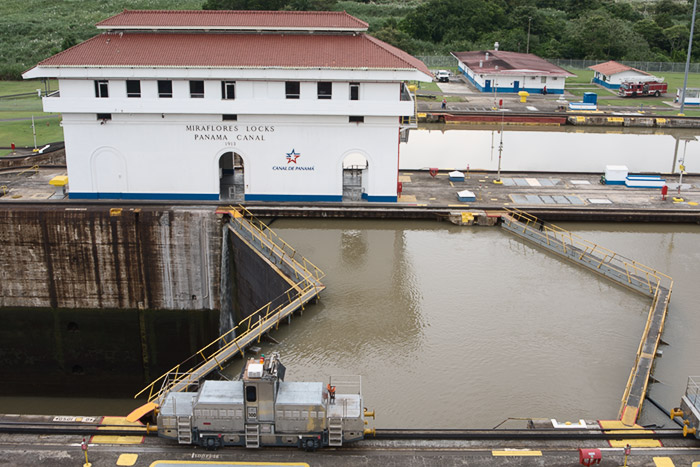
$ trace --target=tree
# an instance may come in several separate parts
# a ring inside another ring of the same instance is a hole
[[[335,6],[338,0],[206,0],[202,7],[205,10],[282,10],[309,11],[319,11],[332,10]]]
[[[599,59],[617,60],[625,58],[642,57],[650,49],[645,39],[632,30],[630,22],[616,18],[610,16],[605,10],[601,9],[583,14],[578,18],[569,22],[567,27],[566,52],[568,58]]]
[[[505,22],[504,2],[500,0],[431,0],[418,6],[401,21],[400,28],[415,38],[440,44],[448,35],[450,39],[458,38],[463,40],[472,41],[477,39],[484,33],[500,28]]]

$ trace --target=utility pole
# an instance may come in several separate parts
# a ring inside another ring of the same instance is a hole
[[[683,114],[684,113],[685,99],[688,77],[689,67],[691,56],[692,42],[693,40],[694,26],[696,15],[697,0],[694,0],[692,17],[690,31],[690,35],[687,55],[687,59],[685,68],[684,83],[681,95],[681,100],[680,113]]]
[[[526,53],[529,53],[530,32],[531,21],[532,17],[528,17],[528,27],[527,42]],[[691,31],[691,35],[692,37],[692,33]]]

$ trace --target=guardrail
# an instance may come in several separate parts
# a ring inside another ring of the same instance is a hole
[[[318,281],[326,275],[317,266],[300,254],[290,245],[282,239],[271,229],[244,207],[239,205],[237,208],[231,207],[229,209],[231,213],[231,225],[240,230],[248,234],[248,237],[258,244],[262,248],[267,249],[271,255],[281,262],[285,263],[294,269],[298,274],[298,268],[301,268],[306,274],[306,278],[310,280],[312,278]],[[242,218],[248,221],[242,223]]]
[[[175,366],[155,380],[133,397],[137,398],[148,391],[148,401],[160,403],[164,395],[170,391],[187,391],[198,386],[200,379],[216,369],[221,370],[228,360],[239,353],[243,356],[245,347],[255,341],[259,342],[263,334],[278,326],[280,321],[289,316],[296,310],[303,307],[310,300],[315,297],[325,288],[320,280],[325,274],[267,227],[264,232],[260,226],[242,218],[244,212],[260,225],[264,225],[244,208],[239,211],[232,208],[232,216],[230,226],[236,225],[238,229],[246,233],[251,240],[259,242],[260,248],[265,248],[274,256],[290,265],[302,277],[283,293],[242,320],[233,328],[208,344],[185,361]]]
[[[604,273],[607,277],[626,285],[651,297],[655,296],[658,286],[664,286],[670,288],[673,281],[669,276],[634,260],[627,258],[599,245],[584,239],[564,229],[554,225],[545,223],[529,213],[514,208],[506,208],[507,215],[503,217],[503,221],[510,225],[522,226],[523,232],[528,231],[530,236],[538,236],[537,240],[549,247],[558,247],[565,254],[576,254],[578,261],[588,259],[591,266],[598,270],[605,266],[615,274]]]
[[[246,318],[240,321],[238,325],[211,342],[185,361],[175,366],[155,380],[133,397],[137,398],[148,391],[148,402],[159,401],[165,393],[175,388],[179,391],[187,391],[190,387],[198,385],[200,379],[214,369],[223,369],[223,365],[232,357],[239,353],[243,356],[245,347],[255,341],[259,342],[262,335],[298,308],[303,308],[305,296],[317,297],[323,287],[303,280],[289,288],[286,292],[262,307]]]

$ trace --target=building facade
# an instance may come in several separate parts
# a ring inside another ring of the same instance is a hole
[[[416,107],[404,82],[411,80],[430,81],[433,77],[421,61],[366,34],[367,24],[343,12],[161,11],[125,11],[96,25],[105,32],[43,61],[24,74],[24,78],[58,78],[60,91],[44,98],[44,110],[62,113],[71,199],[133,199],[321,201],[341,201],[351,177],[363,199],[371,201],[396,201],[400,131],[410,126]],[[350,161],[359,167],[354,178],[343,174]]]
[[[490,92],[515,93],[522,91],[538,94],[546,93],[557,94],[563,94],[567,77],[576,76],[563,69],[537,56],[530,54],[502,51],[496,50],[485,51],[457,52],[450,53],[458,60],[458,69],[480,92]]]
[[[648,73],[614,61],[608,61],[588,68],[594,71],[592,82],[613,90],[619,89],[622,82],[630,82],[653,79],[654,77]]]

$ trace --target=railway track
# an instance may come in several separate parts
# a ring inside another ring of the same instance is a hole
[[[377,429],[375,435],[366,438],[366,440],[398,441],[403,440],[461,440],[465,441],[476,440],[588,440],[629,439],[683,439],[682,429],[663,429],[654,431],[637,429],[615,430],[613,434],[600,429],[521,429],[517,430],[503,429],[498,430],[460,429]],[[66,435],[70,434],[91,435],[148,436],[157,436],[156,426],[135,427],[128,425],[121,425],[49,422],[12,422],[2,421],[0,425],[0,433],[18,434]]]

